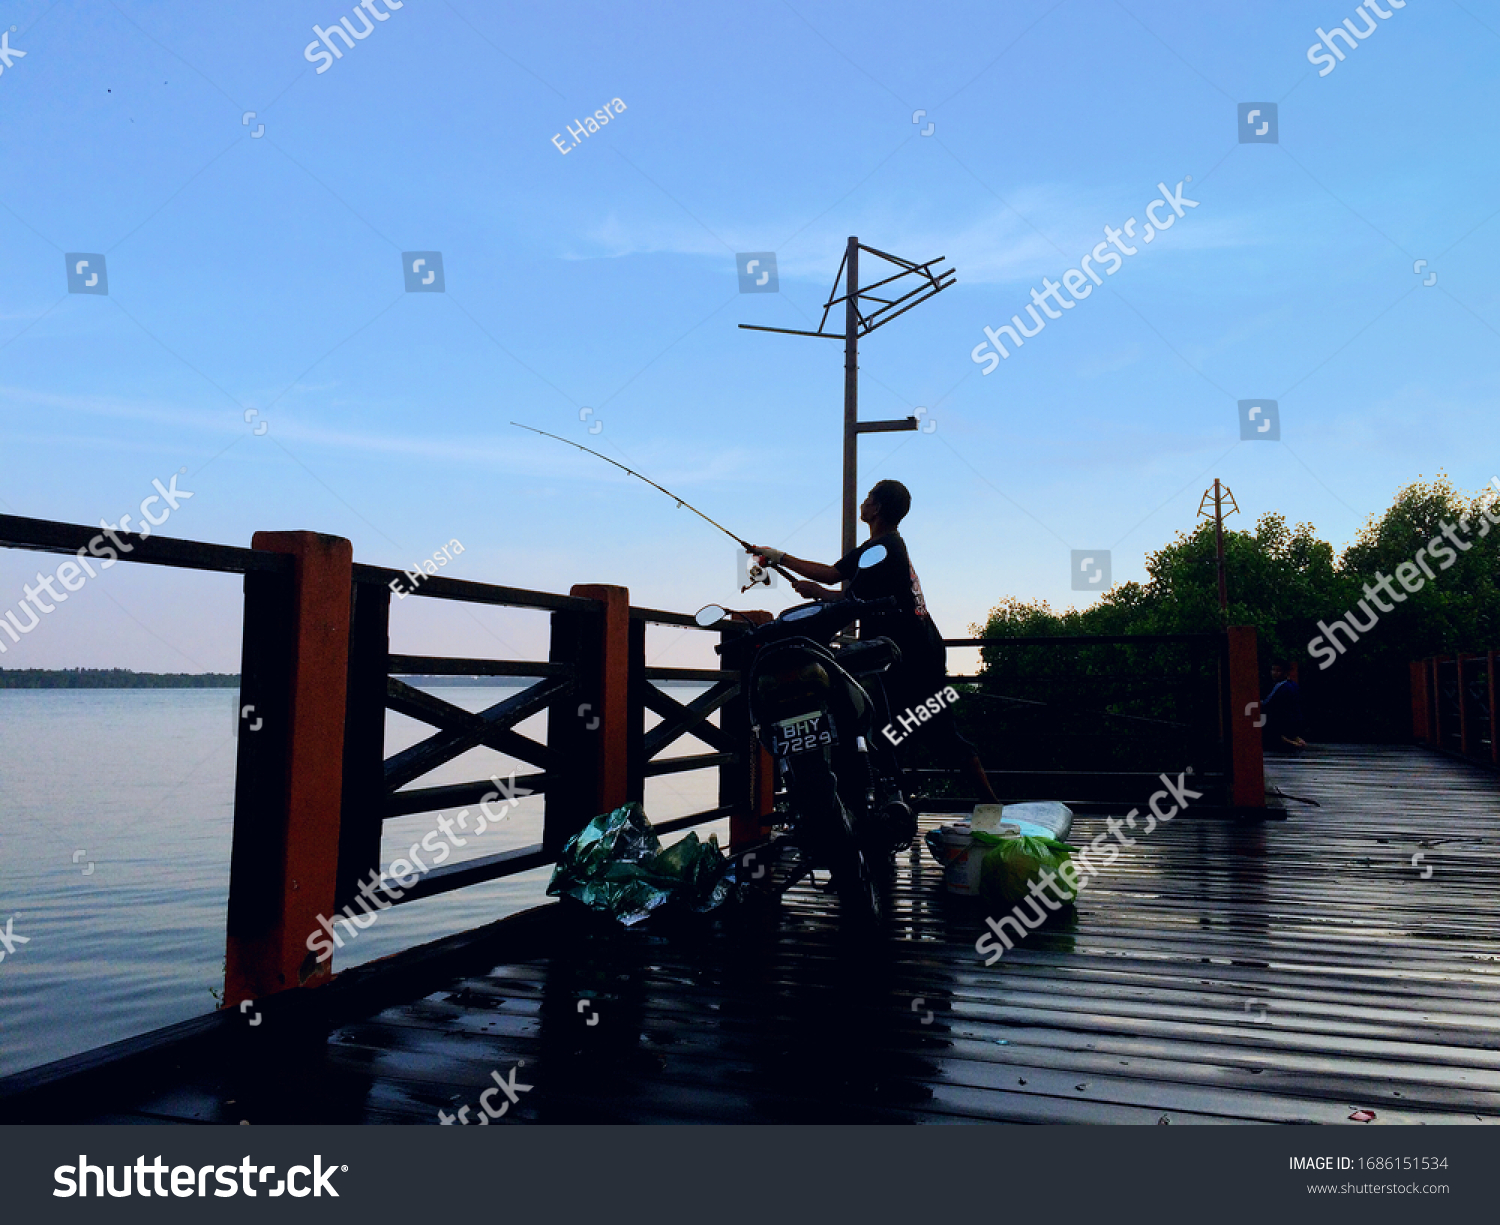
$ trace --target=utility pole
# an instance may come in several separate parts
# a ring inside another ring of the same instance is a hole
[[[861,244],[857,237],[850,237],[817,331],[811,331],[740,324],[740,328],[806,336],[844,339],[845,349],[841,554],[855,548],[858,519],[857,441],[859,434],[916,430],[920,425],[915,415],[902,419],[861,423],[858,419],[858,339],[956,282],[954,269],[933,269],[946,258],[941,256],[920,265]],[[893,264],[900,270],[867,286],[860,285],[860,250]],[[898,281],[910,274],[920,278],[916,288],[891,299],[872,292]],[[845,304],[845,325],[842,333],[824,330],[830,309],[841,302]],[[860,311],[860,300],[881,304],[867,314]],[[838,294],[841,282],[845,293]]]
[[[1228,513],[1238,513],[1239,509],[1231,490],[1216,478],[1212,489],[1205,492],[1201,500],[1198,515],[1202,517],[1207,515],[1207,505],[1211,496],[1213,503],[1213,516],[1215,524],[1217,579],[1219,602],[1223,624],[1228,625],[1228,603],[1223,529],[1224,501],[1227,497],[1231,509]]]
[[[850,236],[847,243],[845,258],[847,292],[845,306],[845,365],[841,535],[840,556],[846,555],[855,546],[857,503],[858,373],[858,331],[859,245],[857,237]],[[909,428],[916,429],[916,423],[913,418]]]

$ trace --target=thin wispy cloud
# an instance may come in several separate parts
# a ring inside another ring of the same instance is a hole
[[[430,461],[438,471],[454,465],[535,477],[584,479],[593,482],[632,482],[627,474],[550,440],[524,436],[514,429],[447,436],[423,433],[339,429],[319,423],[305,410],[277,412],[272,428],[279,439],[335,454],[366,453]],[[667,485],[701,487],[722,483],[764,483],[768,455],[744,447],[696,444],[667,437],[630,438],[628,456],[606,438],[591,435],[578,441]],[[94,395],[76,395],[0,385],[0,404],[25,405],[91,418],[170,426],[175,432],[231,440],[238,430],[219,409],[193,412],[167,406]],[[61,441],[69,436],[51,432],[47,435],[7,435],[14,441]],[[91,431],[81,430],[77,438],[92,437]]]
[[[919,261],[944,255],[965,284],[1000,284],[1022,282],[1058,273],[1103,239],[1104,225],[1120,225],[1133,214],[1139,218],[1156,185],[1147,183],[1133,192],[1124,187],[1084,192],[1061,185],[1022,186],[1005,193],[1010,209],[997,201],[955,226],[936,221],[921,207],[866,209],[858,215],[834,214],[799,233],[789,248],[777,251],[780,277],[830,284],[849,231],[874,237],[871,244]],[[731,269],[725,248],[700,226],[670,217],[625,218],[613,211],[565,245],[560,257],[571,260],[608,259],[664,254],[704,258]],[[1240,218],[1193,214],[1192,223],[1174,231],[1169,246],[1178,251],[1219,249],[1267,242],[1265,224],[1250,226]],[[739,251],[771,250],[778,237],[795,229],[797,223],[788,217],[774,222],[712,224],[713,230]]]

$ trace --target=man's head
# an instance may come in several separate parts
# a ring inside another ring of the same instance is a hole
[[[1290,667],[1287,661],[1283,660],[1276,660],[1271,663],[1270,673],[1273,683],[1278,683],[1290,676]]]
[[[888,529],[895,529],[908,513],[911,503],[911,495],[905,486],[898,481],[888,479],[877,482],[871,489],[861,507],[860,516],[863,522],[873,525],[877,519]]]

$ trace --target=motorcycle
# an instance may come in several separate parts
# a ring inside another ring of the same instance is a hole
[[[895,598],[867,601],[848,598],[797,605],[760,626],[715,604],[704,607],[695,619],[705,629],[739,618],[748,628],[715,648],[729,668],[739,671],[754,733],[773,757],[781,806],[790,814],[790,831],[766,848],[777,860],[788,845],[797,851],[797,870],[774,887],[778,895],[819,867],[828,870],[845,920],[863,926],[876,926],[883,919],[885,894],[896,853],[910,844],[917,831],[916,819],[902,792],[902,771],[892,748],[877,733],[890,719],[882,675],[901,660],[897,644],[884,637],[833,644],[836,637],[859,617],[897,609]],[[860,555],[861,570],[883,561],[886,547],[878,544]]]

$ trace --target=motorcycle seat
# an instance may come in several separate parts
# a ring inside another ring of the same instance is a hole
[[[836,660],[853,676],[865,676],[883,672],[901,661],[901,651],[890,638],[879,637],[860,641],[840,649],[836,654]]]

